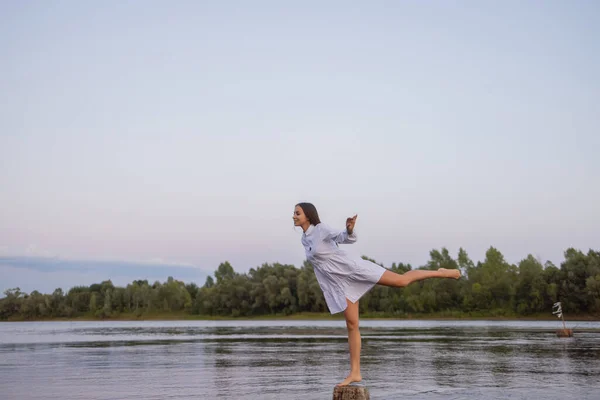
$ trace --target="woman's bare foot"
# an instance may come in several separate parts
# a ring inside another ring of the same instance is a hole
[[[447,278],[452,278],[456,279],[460,278],[461,274],[460,270],[456,269],[451,269],[439,268],[438,270],[441,274],[442,272],[442,277]]]
[[[359,382],[363,379],[362,378],[360,374],[353,374],[351,373],[347,378],[336,386],[346,386],[354,382]]]

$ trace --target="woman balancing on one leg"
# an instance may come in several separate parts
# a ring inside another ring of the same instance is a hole
[[[331,314],[344,312],[348,334],[351,370],[349,375],[337,386],[343,386],[362,380],[360,369],[360,360],[361,340],[359,330],[359,307],[358,300],[376,284],[394,287],[405,287],[413,282],[430,278],[448,278],[459,279],[460,271],[456,269],[445,269],[441,268],[436,271],[426,270],[413,270],[399,275],[367,260],[350,258],[347,253],[339,248],[338,244],[356,242],[356,235],[354,231],[357,216],[346,219],[346,229],[342,231],[334,230],[320,221],[316,207],[310,203],[300,203],[295,206],[293,219],[295,225],[303,228],[302,243],[305,248],[307,259],[313,265],[315,274],[318,281]]]

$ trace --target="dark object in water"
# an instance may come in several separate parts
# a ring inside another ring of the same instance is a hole
[[[572,329],[568,329],[566,326],[562,310],[562,307],[560,302],[556,302],[553,306],[553,310],[556,309],[553,312],[554,315],[557,315],[558,318],[562,319],[563,327],[563,329],[559,329],[557,332],[557,336],[560,337],[572,337],[573,333]]]
[[[558,337],[573,337],[573,331],[572,329],[568,329],[564,328],[566,329],[560,329],[556,332]]]

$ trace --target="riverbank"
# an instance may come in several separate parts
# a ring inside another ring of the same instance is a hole
[[[328,313],[316,313],[306,312],[287,315],[266,315],[237,317],[197,315],[180,312],[157,312],[138,315],[131,313],[121,313],[101,318],[90,315],[82,315],[70,317],[26,319],[12,319],[0,322],[47,321],[128,321],[191,320],[344,320],[343,313],[332,315]],[[382,319],[399,320],[492,320],[555,321],[556,317],[544,314],[527,316],[474,313],[446,312],[448,313],[416,314],[403,314],[399,315],[380,313],[364,313],[359,316],[364,320]],[[566,319],[566,321],[600,321],[600,315],[577,315]]]

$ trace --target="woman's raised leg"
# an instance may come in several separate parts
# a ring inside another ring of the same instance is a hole
[[[350,354],[350,359],[351,369],[350,373],[345,380],[338,384],[337,386],[345,386],[353,382],[358,382],[362,380],[360,368],[361,339],[359,329],[359,305],[358,301],[355,303],[350,302],[350,300],[346,299],[347,303],[347,307],[344,313],[348,334],[348,339]]]
[[[457,279],[462,275],[458,269],[447,269],[441,268],[437,270],[412,270],[402,274],[398,274],[388,270],[385,271],[377,283],[385,286],[400,287],[404,287],[413,282],[431,278],[450,278]]]

